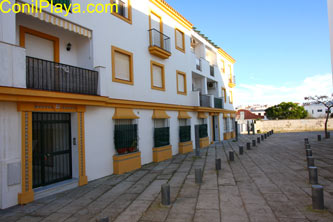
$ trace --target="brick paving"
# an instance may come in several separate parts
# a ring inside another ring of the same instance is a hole
[[[259,136],[245,135],[240,137],[238,142],[232,141],[226,141],[201,150],[201,158],[196,158],[194,153],[174,156],[171,160],[160,163],[149,164],[134,172],[123,175],[114,175],[91,182],[87,185],[39,200],[24,206],[18,206],[5,210],[0,211],[0,221],[21,221],[25,222],[44,221],[54,222],[63,221],[96,221],[108,217],[110,221],[123,222],[127,221],[152,222],[181,222],[185,221],[234,222],[253,221],[274,222],[333,221],[333,139],[317,141],[317,133],[313,132],[301,133],[274,134],[255,147],[250,150],[246,150],[246,144]],[[304,143],[305,136],[309,138],[319,175],[319,183],[324,186],[325,203],[326,211],[315,211],[311,209],[311,187],[308,181]],[[171,199],[172,203],[170,207],[164,207],[160,205],[160,186],[165,183],[169,183],[171,187]],[[199,167],[203,169],[203,184],[197,186],[194,181],[194,169]],[[215,158],[222,158],[222,171],[215,171]],[[235,161],[229,163],[228,156],[230,150],[235,150]],[[239,145],[244,145],[244,155],[239,155],[238,150]]]

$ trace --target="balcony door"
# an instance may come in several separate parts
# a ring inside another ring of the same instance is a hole
[[[212,116],[213,130],[213,141],[219,141],[219,123],[218,116]]]
[[[161,48],[163,48],[163,35],[162,37],[163,30],[163,26],[161,17],[156,14],[152,12],[151,13],[150,18],[150,22],[151,36],[152,45],[157,46]]]
[[[49,35],[45,33],[30,29],[26,27],[20,26],[20,46],[25,48],[26,50],[26,56],[45,60],[55,62],[59,62],[59,40],[57,37]]]

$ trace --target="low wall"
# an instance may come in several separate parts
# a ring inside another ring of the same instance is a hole
[[[272,130],[276,132],[292,132],[313,131],[324,131],[324,129],[325,119],[303,119],[301,120],[264,120],[256,121],[255,127],[256,131],[265,132]],[[333,130],[333,119],[329,119],[328,126],[328,130]]]

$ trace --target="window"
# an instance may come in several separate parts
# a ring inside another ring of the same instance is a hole
[[[223,73],[225,73],[225,61],[223,60],[221,60],[222,64],[221,71]]]
[[[112,0],[110,1],[114,3],[112,4],[118,4],[118,12],[117,14],[116,7],[113,8],[113,10],[112,14],[121,19],[129,23],[130,24],[132,24],[132,14],[131,1],[129,0]]]
[[[113,82],[117,82],[127,84],[133,85],[134,84],[133,73],[133,54],[129,52],[116,47],[112,46],[112,78]]]
[[[149,29],[151,30],[150,33],[150,45],[153,46],[157,46],[161,48],[165,47],[164,46],[163,37],[163,25],[162,18],[158,15],[155,13],[151,11],[150,13],[149,20]]]
[[[226,133],[228,129],[227,123],[228,124],[227,122],[227,118],[223,118],[224,134],[225,133]]]
[[[167,119],[155,119],[154,122],[154,147],[161,147],[165,146],[170,145],[170,135],[169,120]]]
[[[233,104],[233,96],[232,91],[228,92],[230,93],[229,99],[229,103],[232,104]]]
[[[322,112],[322,109],[318,109],[317,112]]]
[[[185,73],[178,71],[177,72],[177,93],[179,94],[186,95],[187,93],[186,75]]]
[[[228,65],[229,69],[230,76],[232,76],[232,68],[230,64]]]
[[[226,93],[226,89],[224,88],[222,88],[222,96],[224,99],[225,104],[227,99],[226,97],[227,97]]]
[[[191,141],[191,124],[189,119],[179,119],[179,138],[180,142],[186,142]]]
[[[157,90],[165,91],[165,78],[164,65],[153,61],[151,61],[151,88]]]
[[[176,28],[175,31],[175,41],[176,49],[178,49],[180,51],[185,53],[185,37],[184,32],[183,32]]]
[[[115,146],[116,149],[118,154],[132,153],[137,151],[138,145],[138,126],[136,120],[132,120],[128,119],[130,120],[115,120],[114,140]]]
[[[59,4],[61,4],[63,9],[68,8],[70,8],[71,0],[52,0],[54,1],[49,0],[47,1],[54,5]]]

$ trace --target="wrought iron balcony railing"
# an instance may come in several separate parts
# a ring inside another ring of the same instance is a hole
[[[170,45],[170,37],[162,33],[155,29],[151,29],[147,31],[149,31],[150,41],[150,46],[155,46],[160,48],[170,53],[171,52]]]
[[[38,89],[50,91],[56,91],[61,92],[82,94],[93,95],[97,95],[98,85],[98,72],[96,71],[86,69],[63,64],[40,59],[31,57],[26,57],[26,80],[27,88],[34,89]]]
[[[223,109],[224,108],[223,99],[224,98],[216,98],[215,96],[214,101],[214,107],[217,108]]]

